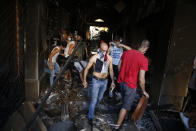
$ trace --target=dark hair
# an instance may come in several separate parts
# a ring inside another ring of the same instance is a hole
[[[115,34],[114,39],[115,41],[119,41],[120,40],[120,36],[116,35]]]
[[[150,42],[146,39],[144,39],[141,43],[141,47],[144,47],[145,48],[150,46]]]
[[[62,41],[64,42],[61,42],[61,45],[65,48],[67,46],[67,42],[66,41]]]

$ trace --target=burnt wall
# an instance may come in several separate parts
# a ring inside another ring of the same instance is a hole
[[[170,110],[179,111],[181,110],[183,102],[184,97],[186,96],[187,92],[188,83],[192,69],[194,57],[195,57],[196,51],[195,37],[196,31],[196,2],[193,0],[179,0],[177,6],[175,13],[176,12],[174,19],[174,25],[172,29],[172,33],[168,50],[166,65],[164,72],[164,79],[163,77],[161,92],[159,100],[159,105],[171,105]]]
[[[0,52],[0,103],[1,101],[0,108],[0,128],[4,124],[9,117],[21,104],[24,100],[24,49],[23,47],[24,43],[23,39],[24,33],[24,28],[20,26],[24,23],[24,19],[20,19],[24,16],[24,12],[23,5],[20,1],[16,1],[9,0],[5,1],[1,1],[0,4],[1,8],[0,9],[0,21],[1,19],[0,26],[0,30],[1,28],[0,35],[1,42],[0,47],[1,51]]]
[[[150,22],[151,23],[149,27],[148,25],[147,36],[151,42],[150,53],[150,55],[152,60],[151,67],[150,66],[151,70],[152,73],[150,77],[150,81],[151,85],[150,89],[150,93],[152,97],[152,99],[151,99],[153,104],[158,105],[159,98],[161,89],[162,79],[163,81],[164,72],[166,61],[168,49],[169,42],[172,31],[172,29],[174,22],[175,10],[176,2],[174,1],[170,1],[172,2],[168,2],[167,7],[165,11],[157,15],[155,20]],[[151,18],[152,20],[154,19],[152,18]]]

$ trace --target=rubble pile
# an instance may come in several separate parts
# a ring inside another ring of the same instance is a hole
[[[116,122],[118,117],[119,112],[122,104],[120,100],[115,100],[115,98],[109,98],[106,92],[102,101],[99,106],[95,111],[95,117],[93,121],[93,126],[90,125],[87,118],[88,111],[91,93],[90,90],[91,85],[91,81],[87,82],[89,83],[87,88],[83,88],[77,77],[71,82],[67,82],[60,80],[47,100],[39,115],[40,118],[49,130],[53,131],[54,130],[72,130],[87,131],[91,130],[96,131],[110,131]],[[134,124],[129,121],[124,122],[123,126],[122,131],[131,130],[136,130],[140,129],[142,131],[156,131],[152,121],[148,112],[145,112],[144,116],[141,120]],[[134,103],[136,107],[137,103],[141,96],[138,91],[137,97]],[[44,90],[42,90],[40,100],[47,92],[47,88]],[[129,116],[131,117],[132,112]]]

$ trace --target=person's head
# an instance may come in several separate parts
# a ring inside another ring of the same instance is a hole
[[[82,41],[82,37],[79,35],[77,35],[76,40],[78,41]]]
[[[61,50],[64,50],[66,48],[67,44],[67,42],[65,41],[63,42],[61,42],[60,45]]]
[[[141,43],[141,44],[138,50],[144,54],[145,54],[148,49],[150,45],[150,42],[147,40],[143,40]]]
[[[62,35],[67,36],[67,31],[68,30],[64,29],[59,33]]]
[[[100,50],[103,51],[107,51],[108,49],[108,45],[104,42],[103,41],[100,45]]]
[[[67,30],[65,29],[63,29],[62,32],[62,34],[67,34]]]
[[[74,40],[73,39],[73,37],[71,33],[67,36],[67,40],[70,41]]]
[[[119,42],[120,42],[120,36],[116,35],[114,38],[114,41]]]

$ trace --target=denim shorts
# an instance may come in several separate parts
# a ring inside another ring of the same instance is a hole
[[[120,83],[122,98],[123,96],[123,104],[122,108],[126,109],[128,112],[131,108],[132,104],[134,101],[136,94],[136,89],[131,88],[126,85],[126,83]]]

